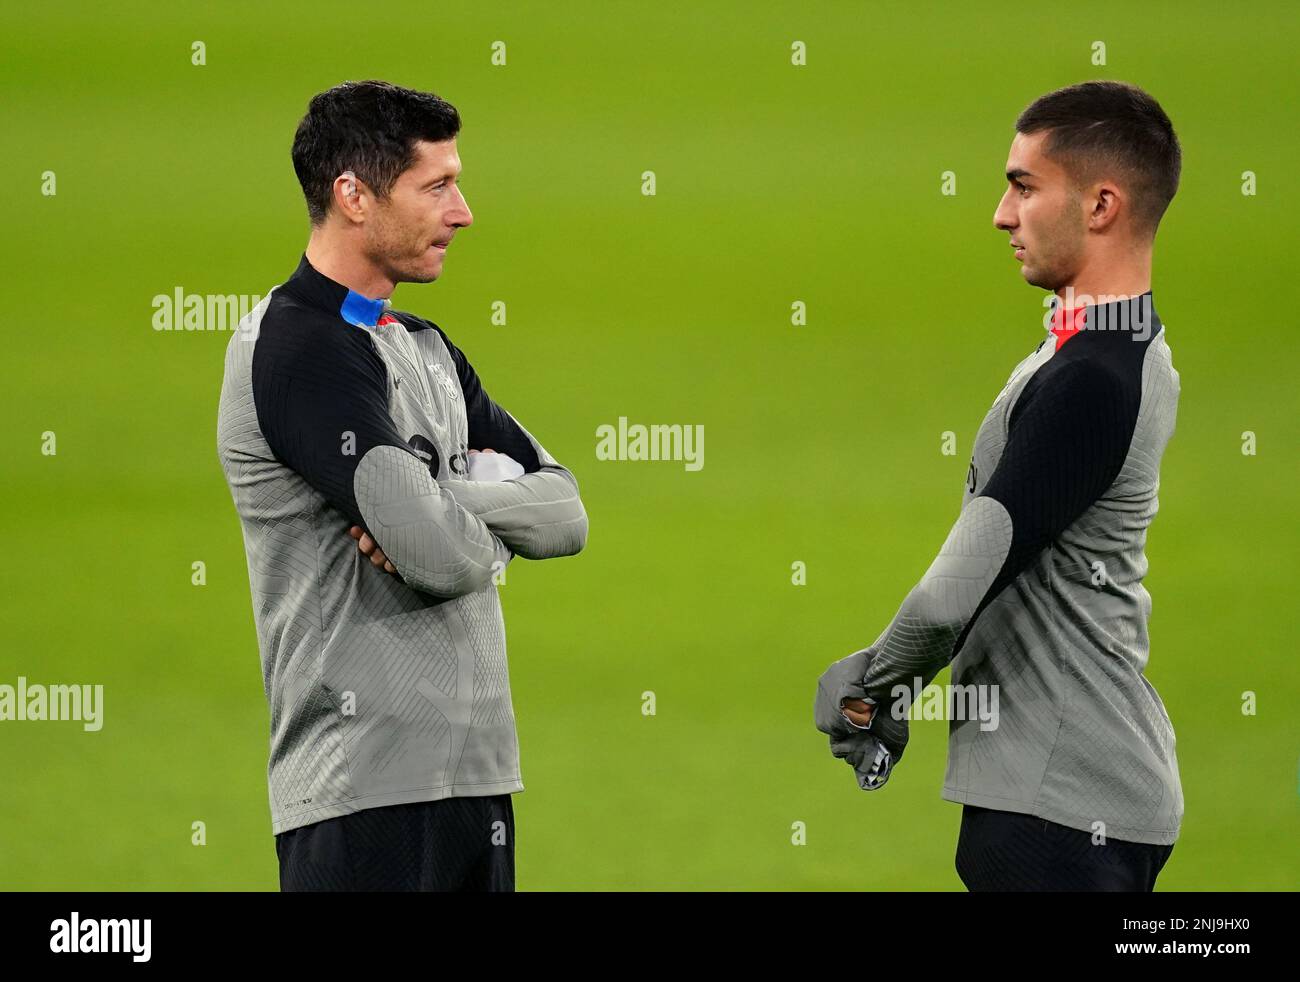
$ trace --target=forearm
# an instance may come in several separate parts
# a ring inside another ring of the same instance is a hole
[[[879,702],[890,700],[894,687],[902,684],[913,690],[917,678],[922,689],[952,660],[969,624],[978,615],[1005,563],[1012,544],[1012,520],[1003,505],[992,498],[979,497],[970,501],[951,531],[937,558],[900,607],[895,617],[876,642],[863,685],[869,696]]]
[[[515,553],[528,559],[546,559],[576,554],[585,546],[588,523],[575,478],[568,470],[558,465],[547,465],[532,473],[505,482],[448,482],[444,487],[460,506],[478,518]]]
[[[486,586],[495,571],[510,559],[510,551],[485,523],[458,504],[446,488],[433,481],[423,463],[412,455],[391,446],[376,446],[358,463],[354,478],[355,499],[365,525],[408,585],[415,589],[445,599],[476,592]]]

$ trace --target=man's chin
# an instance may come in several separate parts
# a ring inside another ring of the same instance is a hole
[[[410,268],[402,269],[399,282],[418,283],[430,283],[438,279],[442,272],[442,264],[440,260],[435,266],[413,264]]]
[[[1027,284],[1042,289],[1052,291],[1057,290],[1059,278],[1050,273],[1039,270],[1029,266],[1023,266],[1022,274]]]

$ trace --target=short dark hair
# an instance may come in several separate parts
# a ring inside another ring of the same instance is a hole
[[[314,96],[297,128],[292,149],[293,166],[305,196],[312,226],[322,223],[332,203],[332,183],[343,171],[352,170],[380,199],[386,199],[399,175],[414,163],[416,141],[439,142],[457,136],[461,125],[460,115],[452,105],[432,93],[416,91],[381,81],[346,82]]]
[[[1136,86],[1114,81],[1090,81],[1059,89],[1037,99],[1018,116],[1015,130],[1026,135],[1050,130],[1042,146],[1045,154],[1059,162],[1077,181],[1087,182],[1117,171],[1115,176],[1128,180],[1136,225],[1153,236],[1178,188],[1181,170],[1181,148],[1170,120],[1155,98]]]

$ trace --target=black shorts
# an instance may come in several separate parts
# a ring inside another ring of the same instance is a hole
[[[480,797],[455,797],[434,801],[376,807],[293,829],[275,836],[282,891],[514,891],[514,821],[510,794]]]
[[[964,805],[956,856],[956,870],[969,891],[1109,891],[1152,892],[1157,876],[1171,855],[1174,845],[1153,845],[1113,839],[1094,846],[1091,834],[1033,816]]]

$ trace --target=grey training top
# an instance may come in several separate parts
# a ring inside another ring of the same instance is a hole
[[[1150,292],[1141,297],[1069,311],[1054,310],[1054,330],[1013,372],[978,429],[959,518],[934,562],[875,644],[862,686],[872,699],[888,704],[894,685],[927,685],[951,659],[954,686],[998,686],[997,728],[982,727],[980,719],[951,719],[944,799],[1035,816],[1116,839],[1155,844],[1173,844],[1179,833],[1183,807],[1173,727],[1156,690],[1145,677],[1151,598],[1144,587],[1146,531],[1157,511],[1160,457],[1175,428],[1179,380]],[[893,721],[882,719],[878,732],[884,741]]]
[[[436,325],[351,291],[314,270],[304,255],[297,270],[242,321],[227,350],[218,424],[218,451],[241,521],[271,724],[269,784],[273,831],[280,832],[375,806],[522,791],[502,615],[494,576],[516,554],[532,559],[571,555],[584,546],[588,524],[575,479],[514,418],[489,398],[467,359]],[[522,477],[502,483],[468,482],[468,450],[489,448],[508,454],[526,469]],[[346,532],[353,524],[366,528],[397,568],[400,579],[373,567]]]

